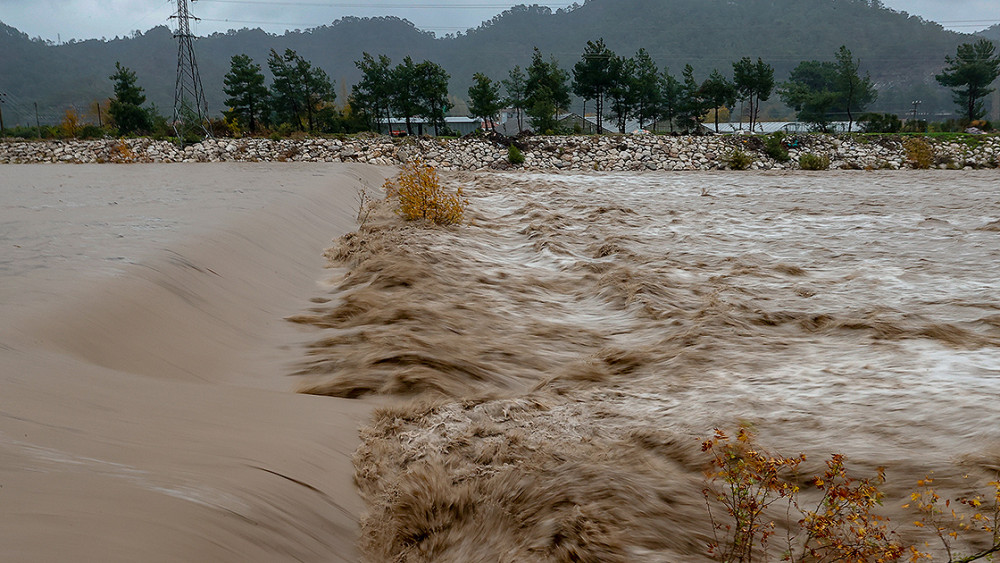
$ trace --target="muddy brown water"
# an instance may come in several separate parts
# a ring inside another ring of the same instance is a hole
[[[363,549],[371,561],[690,561],[702,559],[711,530],[702,496],[704,459],[697,446],[713,429],[752,424],[764,445],[787,455],[807,453],[803,474],[818,473],[831,452],[845,453],[857,476],[872,476],[879,465],[887,467],[885,511],[900,542],[921,543],[926,539],[909,524],[914,515],[902,506],[917,480],[933,472],[944,495],[969,494],[1000,467],[1000,181],[995,172],[628,174],[591,175],[457,174],[446,177],[450,187],[462,186],[470,200],[470,224],[446,229],[404,224],[382,210],[328,252],[336,269],[332,290],[295,319],[320,331],[299,371],[304,392],[342,396],[391,395],[408,400],[379,412],[356,456],[357,482],[372,511],[364,524]]]
[[[358,517],[365,507],[352,482],[352,454],[359,444],[357,428],[372,415],[370,403],[295,394],[285,372],[301,358],[302,330],[282,319],[302,308],[324,274],[322,253],[332,239],[355,228],[353,203],[359,187],[380,185],[388,170],[356,164],[224,164],[46,165],[0,165],[0,560],[24,562],[357,561]]]

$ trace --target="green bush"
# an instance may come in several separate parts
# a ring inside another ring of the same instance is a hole
[[[522,152],[514,145],[510,145],[508,149],[508,160],[510,164],[515,165],[519,165],[524,164],[525,158]]]
[[[813,153],[805,153],[800,156],[799,163],[801,170],[827,170],[830,166],[830,160],[828,156],[824,155],[817,155]]]
[[[901,130],[902,132],[923,133],[928,132],[932,130],[930,126],[926,120],[908,120]],[[964,127],[956,120],[948,120],[940,125],[940,129],[936,129],[939,131],[946,132],[960,132],[964,131]]]
[[[724,160],[729,167],[734,170],[746,170],[752,165],[753,159],[751,155],[738,149],[735,149],[727,155]]]
[[[99,127],[95,125],[91,124],[87,124],[82,127],[79,131],[77,136],[81,139],[96,139],[104,137],[104,131]]]
[[[897,133],[901,131],[903,126],[902,122],[895,114],[883,113],[882,114],[869,112],[861,115],[858,119],[858,123],[862,131],[866,133]]]
[[[784,133],[780,132],[776,132],[764,138],[764,151],[766,155],[779,162],[788,162],[790,158],[788,151],[784,145]]]

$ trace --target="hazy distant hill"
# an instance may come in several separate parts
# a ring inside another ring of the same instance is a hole
[[[1000,42],[1000,24],[996,24],[984,30],[977,32],[976,35],[988,38],[996,42]]]
[[[587,40],[603,37],[608,46],[620,54],[631,54],[644,46],[658,62],[678,74],[685,63],[693,64],[699,77],[707,76],[714,67],[731,73],[731,62],[743,56],[761,57],[776,67],[780,81],[802,59],[830,60],[839,45],[846,44],[879,85],[881,95],[876,109],[903,113],[914,99],[923,100],[922,111],[952,111],[949,93],[934,82],[933,76],[959,43],[970,41],[972,36],[947,31],[937,24],[881,7],[876,0],[591,0],[576,9],[553,11],[543,7],[514,7],[467,33],[437,38],[398,18],[348,18],[309,30],[277,36],[247,29],[201,38],[195,43],[201,72],[212,113],[223,110],[222,78],[233,54],[247,53],[264,65],[269,49],[294,49],[327,71],[337,82],[336,90],[341,98],[359,76],[353,63],[363,52],[384,53],[396,61],[407,55],[440,63],[452,74],[451,91],[462,99],[475,71],[500,79],[514,64],[527,65],[533,46],[555,55],[567,70],[577,61]],[[176,45],[165,25],[126,39],[84,41],[56,46],[34,41],[19,31],[0,25],[0,90],[10,94],[4,110],[7,123],[33,121],[32,103],[37,101],[44,121],[56,122],[70,103],[84,110],[93,100],[111,95],[110,75],[117,60],[135,70],[150,99],[168,114],[171,106],[176,65]]]

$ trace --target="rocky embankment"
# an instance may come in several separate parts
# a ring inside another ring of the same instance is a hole
[[[709,170],[730,168],[734,151],[749,156],[749,169],[799,169],[799,157],[806,153],[829,158],[830,169],[895,169],[913,167],[917,159],[934,168],[996,168],[1000,159],[1000,136],[975,137],[973,143],[926,139],[922,158],[910,139],[888,136],[836,136],[807,134],[784,138],[790,159],[782,163],[767,155],[761,136],[662,136],[657,135],[533,137],[515,141],[523,151],[524,163],[516,166],[509,164],[506,144],[479,137],[450,140],[427,138],[394,139],[382,136],[362,136],[339,139],[315,138],[298,140],[238,139],[210,139],[181,149],[169,142],[140,139],[25,141],[7,139],[0,142],[0,163],[258,162],[289,161],[316,162],[346,161],[392,166],[419,157],[443,170],[511,169],[548,170],[554,169],[611,171],[634,170]]]

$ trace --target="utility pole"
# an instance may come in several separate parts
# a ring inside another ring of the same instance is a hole
[[[916,119],[918,107],[918,106],[923,102],[919,100],[915,100],[911,102],[913,106],[912,113],[912,120],[916,123]]]
[[[2,138],[4,134],[4,129],[3,114],[2,109],[5,102],[6,93],[0,91],[0,138]]]
[[[194,52],[193,39],[190,29],[190,19],[189,0],[177,0],[177,13],[171,17],[177,19],[177,30],[173,36],[178,39],[178,59],[173,112],[173,127],[179,143],[183,147],[185,136],[189,133],[198,132],[207,137],[210,133],[205,125],[209,113]]]
[[[34,106],[36,121],[36,128],[37,134],[39,139],[41,139],[41,133],[39,117],[38,110],[38,106],[37,102],[34,102]]]

